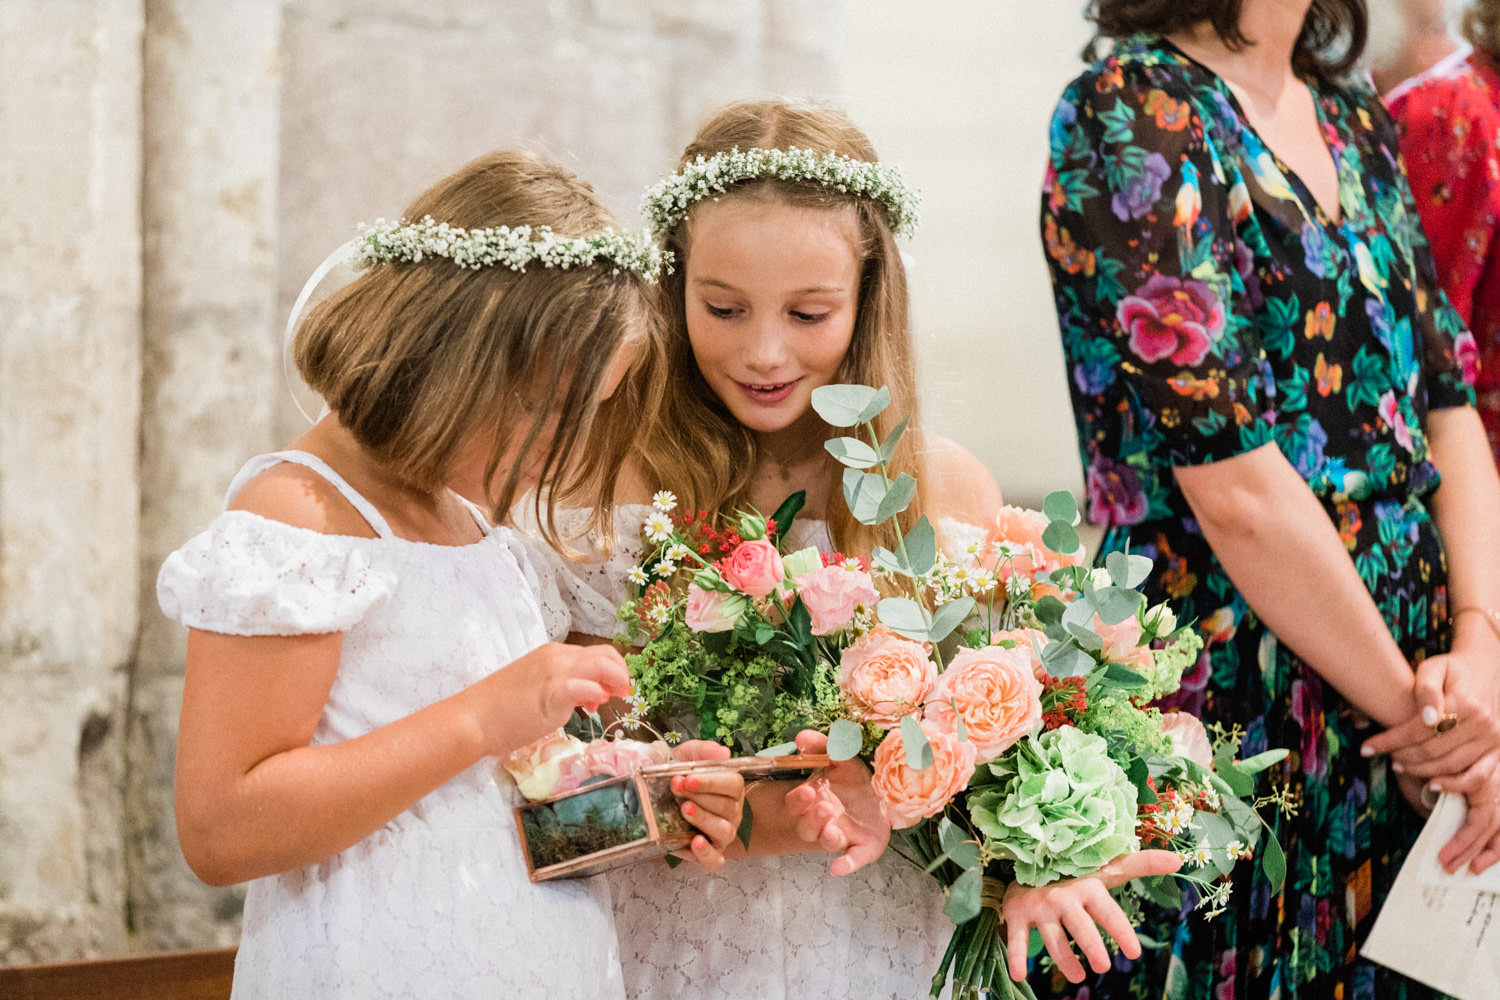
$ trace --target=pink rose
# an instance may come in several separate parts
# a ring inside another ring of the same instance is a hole
[[[817,635],[827,635],[837,631],[852,621],[857,605],[873,606],[879,597],[869,573],[857,568],[846,568],[842,563],[818,568],[796,578],[797,591],[810,613],[812,632]]]
[[[1007,505],[999,510],[987,536],[987,544],[993,549],[997,546],[1004,546],[1004,552],[1011,554],[998,568],[1000,577],[1007,580],[1017,574],[1031,579],[1043,571],[1051,571],[1067,566],[1081,565],[1085,561],[1086,553],[1082,546],[1072,553],[1055,553],[1045,547],[1042,536],[1050,520],[1041,511]]]
[[[757,597],[768,596],[785,576],[780,556],[773,544],[764,539],[742,541],[721,563],[720,570],[726,582],[739,591]]]
[[[582,751],[564,762],[561,778],[554,795],[579,788],[591,778],[602,776],[617,777],[628,775],[649,764],[664,763],[671,760],[671,750],[664,741],[645,742],[627,739],[598,738],[585,745]]]
[[[893,827],[899,829],[912,826],[924,818],[933,816],[966,787],[975,767],[975,747],[971,742],[960,740],[955,732],[943,728],[930,720],[920,723],[933,751],[932,766],[919,770],[909,768],[899,728],[891,730],[876,749],[873,764],[872,786],[879,797],[886,817]]]
[[[1136,293],[1122,298],[1117,306],[1117,321],[1128,334],[1130,349],[1144,361],[1153,362],[1168,359],[1175,365],[1193,366],[1201,363],[1226,323],[1224,306],[1207,283],[1193,279],[1181,279],[1167,274],[1155,274]]]
[[[1116,662],[1138,671],[1148,671],[1154,667],[1154,653],[1148,646],[1142,644],[1142,633],[1139,621],[1132,616],[1115,625],[1106,625],[1096,614],[1093,624],[1094,631],[1103,639],[1102,655],[1110,662]]]
[[[689,585],[684,620],[690,629],[700,632],[721,632],[733,629],[746,610],[746,599],[738,594],[705,590],[693,582]]]
[[[515,750],[502,761],[502,765],[515,781],[518,789],[525,798],[534,801],[551,797],[558,792],[564,766],[569,760],[583,753],[586,746],[582,741],[559,729],[526,746]]]
[[[1213,747],[1203,724],[1196,716],[1184,711],[1173,711],[1162,714],[1161,730],[1172,738],[1174,754],[1191,759],[1205,767],[1211,767],[1213,760]]]
[[[962,649],[955,653],[946,669],[940,675],[927,703],[925,718],[936,722],[946,730],[956,730],[955,715],[963,721],[965,734],[974,747],[978,761],[983,762],[993,759],[1033,729],[1040,720],[1042,686],[1033,672],[1030,656],[1026,650],[991,646],[980,649]]]
[[[937,677],[936,668],[923,644],[902,638],[883,626],[878,626],[841,652],[839,684],[857,720],[871,722],[889,730],[901,717],[919,711]]]
[[[1007,641],[1015,643],[1015,648],[1026,652],[1033,673],[1038,679],[1049,674],[1044,667],[1041,655],[1049,640],[1045,634],[1035,629],[996,630],[991,637],[991,645]]]

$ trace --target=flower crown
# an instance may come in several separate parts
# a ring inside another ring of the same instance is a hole
[[[784,149],[732,149],[707,158],[700,156],[676,173],[663,179],[646,191],[641,211],[658,239],[678,224],[696,202],[725,192],[730,185],[747,180],[767,178],[788,181],[803,181],[826,185],[846,194],[878,200],[886,210],[891,228],[897,235],[913,236],[918,220],[919,197],[893,166],[861,160],[831,152],[820,153],[795,147]]]
[[[461,267],[473,269],[498,265],[523,273],[530,264],[564,269],[589,265],[601,260],[614,264],[614,273],[627,269],[653,284],[664,266],[670,267],[671,253],[660,250],[647,233],[621,233],[610,229],[587,237],[567,237],[556,234],[549,227],[505,226],[469,230],[436,222],[429,215],[417,222],[378,220],[373,227],[362,226],[349,251],[348,264],[359,271],[381,262],[419,262],[425,257],[446,257]]]

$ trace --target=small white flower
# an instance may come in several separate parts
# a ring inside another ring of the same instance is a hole
[[[690,559],[693,554],[691,549],[683,543],[674,543],[664,553],[663,558],[674,563],[682,563]]]
[[[1202,867],[1210,861],[1211,853],[1207,848],[1201,846],[1179,852],[1184,863],[1192,867]]]
[[[650,616],[653,621],[658,624],[665,624],[672,616],[672,606],[659,603],[651,607]]]
[[[655,493],[652,498],[651,504],[654,510],[664,513],[672,511],[677,505],[677,500],[676,495],[669,491],[663,490]]]
[[[678,567],[674,562],[669,559],[663,559],[656,564],[653,570],[654,574],[660,578],[669,577],[677,571]]]
[[[672,537],[673,531],[673,525],[671,519],[666,514],[659,511],[655,511],[644,521],[643,530],[648,541],[660,543],[666,541]]]
[[[644,586],[648,581],[648,576],[644,570],[639,566],[635,566],[629,571],[628,576],[629,581],[638,586]]]

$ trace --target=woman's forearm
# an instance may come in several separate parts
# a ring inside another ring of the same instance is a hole
[[[1369,594],[1323,506],[1274,444],[1213,464],[1176,468],[1176,478],[1207,539],[1228,575],[1251,608],[1272,632],[1356,707],[1385,726],[1392,726],[1412,716],[1417,708],[1412,694],[1413,674]]]
[[[1482,424],[1474,410],[1465,407],[1439,409],[1430,413],[1428,439],[1431,457],[1443,477],[1431,500],[1432,513],[1445,544],[1448,563],[1449,613],[1455,616],[1455,646],[1475,641],[1492,642],[1500,638],[1500,623],[1487,612],[1500,613],[1500,479],[1490,454]],[[1482,610],[1459,613],[1468,607]]]

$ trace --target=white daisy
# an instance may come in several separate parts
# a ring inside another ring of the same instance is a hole
[[[674,562],[669,559],[663,559],[656,564],[653,570],[654,574],[660,578],[665,578],[670,576],[677,571],[678,567]]]
[[[669,512],[675,508],[677,504],[677,498],[672,492],[663,490],[655,493],[652,499],[652,506],[654,510],[663,513]]]
[[[687,545],[680,543],[675,543],[668,548],[664,554],[663,558],[676,563],[681,563],[691,559],[693,554],[691,549]]]
[[[673,524],[667,514],[660,511],[655,511],[644,521],[643,530],[648,541],[660,543],[666,541],[672,537],[673,531]]]
[[[629,581],[638,586],[644,586],[648,581],[648,576],[644,570],[639,566],[635,566],[629,571],[628,576]]]

